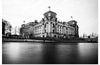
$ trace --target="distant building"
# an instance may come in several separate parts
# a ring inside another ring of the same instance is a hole
[[[2,20],[2,33],[3,35],[10,34],[11,34],[11,27],[12,27],[10,23],[7,21],[3,19]]]
[[[45,14],[44,12],[44,18],[41,18],[43,19],[39,22],[35,21],[36,22],[32,22],[25,24],[23,24],[20,31],[21,31],[21,35],[25,36],[26,35],[32,35],[34,37],[49,37],[62,38],[66,38],[79,37],[78,30],[78,28],[77,21],[73,20],[66,22],[64,22],[58,21],[56,16],[58,15],[54,12],[49,10],[49,12],[48,10]]]

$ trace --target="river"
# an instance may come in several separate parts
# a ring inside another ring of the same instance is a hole
[[[98,43],[40,43],[24,42],[3,42],[2,47],[2,63],[5,64],[97,64],[98,62]]]

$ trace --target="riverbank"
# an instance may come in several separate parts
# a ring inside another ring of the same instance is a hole
[[[98,41],[96,40],[89,40],[77,39],[65,39],[67,40],[58,39],[54,40],[56,39],[49,39],[51,40],[45,39],[8,39],[4,38],[6,39],[2,39],[2,42],[44,42],[42,43],[46,42],[50,43],[48,42],[53,43],[51,42],[56,43],[62,42],[65,43],[98,43]]]

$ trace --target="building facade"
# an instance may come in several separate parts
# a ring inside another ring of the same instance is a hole
[[[34,37],[49,37],[62,38],[66,38],[79,37],[78,32],[78,28],[77,21],[73,20],[66,22],[64,22],[58,21],[56,16],[58,15],[54,12],[49,10],[49,12],[48,10],[45,14],[44,12],[44,18],[41,18],[43,19],[39,22],[35,21],[36,22],[32,22],[25,24],[22,25],[21,29],[25,31],[21,31],[21,35],[28,35],[26,34],[31,35]]]

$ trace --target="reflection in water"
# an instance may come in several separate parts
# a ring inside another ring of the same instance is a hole
[[[77,52],[78,48],[77,46],[79,45],[77,43],[73,44],[74,43],[70,43],[68,44],[59,44],[57,47],[57,57],[58,61],[57,59],[58,63],[64,64],[65,62],[65,64],[68,63],[68,64],[71,63],[77,63],[76,59],[77,61],[78,51]]]
[[[15,44],[10,43],[5,45],[4,44],[3,48],[4,46],[3,53],[4,58],[7,57],[6,60],[8,60],[13,63],[17,63],[15,62],[18,61],[20,57],[20,47],[19,43],[15,43]]]
[[[46,64],[50,63],[53,64],[57,63],[58,64],[68,64],[72,63],[70,64],[76,63],[81,64],[81,63],[85,64],[88,63],[86,64],[91,63],[98,63],[98,44],[96,43],[27,43],[23,42],[25,43],[19,42],[20,43],[15,42],[11,42],[9,43],[3,43],[3,58],[2,56],[3,60],[3,64],[9,63],[12,64],[16,64],[20,63],[21,64],[38,64],[36,63],[40,64],[43,63],[43,64],[47,63]]]
[[[44,56],[44,60],[46,64],[52,63],[52,64],[56,63],[56,54],[57,56],[56,51],[56,44],[48,43],[47,42],[44,46],[44,52],[43,50]]]
[[[98,44],[94,43],[81,43],[81,45],[80,43],[78,47],[80,48],[78,49],[79,51],[80,57],[79,55],[80,59],[80,62],[83,63],[98,63]]]
[[[33,43],[35,44],[27,43],[5,43],[3,47],[4,47],[3,54],[4,59],[3,57],[4,60],[2,61],[5,63],[41,63],[42,61],[41,62],[42,58],[42,44],[37,43],[39,44]],[[7,59],[9,60],[6,60]]]
[[[14,61],[18,61],[20,57],[20,47],[19,43],[11,44],[11,43],[7,46],[10,48],[7,49],[7,53],[10,53],[8,54],[9,60],[10,60],[14,62]]]

